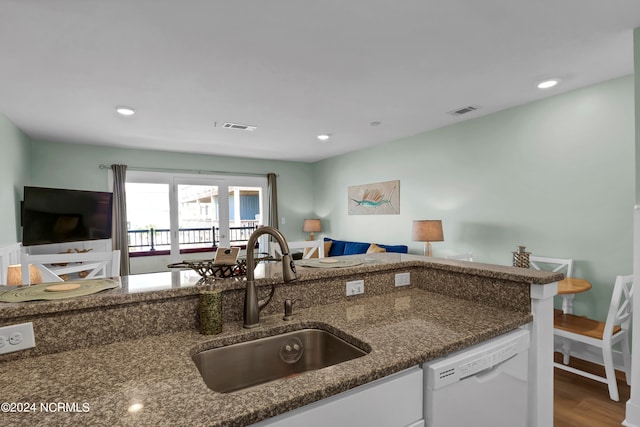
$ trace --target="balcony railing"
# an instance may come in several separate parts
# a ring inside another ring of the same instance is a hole
[[[144,252],[160,250],[168,250],[171,245],[171,229],[151,229],[128,230],[128,245],[130,252]],[[178,230],[179,244],[181,248],[189,247],[196,248],[217,248],[220,241],[220,227],[206,227],[204,228],[182,228]],[[232,246],[246,245],[251,234],[257,229],[259,225],[255,224],[254,225],[235,227],[229,227],[229,239]]]

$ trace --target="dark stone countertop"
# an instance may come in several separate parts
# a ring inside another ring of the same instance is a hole
[[[243,426],[268,418],[466,347],[512,330],[531,321],[531,314],[502,309],[415,288],[294,311],[294,321],[284,322],[281,315],[263,316],[261,327],[250,330],[242,329],[241,322],[227,322],[221,334],[213,336],[200,335],[197,331],[185,331],[0,363],[0,388],[4,402],[35,402],[33,413],[0,413],[1,425],[121,425],[142,426],[183,425]],[[207,388],[191,358],[195,351],[305,327],[319,327],[346,334],[347,340],[370,346],[371,352],[366,356],[327,368],[228,394],[217,393]],[[65,402],[73,412],[57,411],[53,413],[41,412],[40,403]],[[496,275],[519,275],[506,267],[497,269]],[[133,414],[127,409],[137,402],[145,406]],[[458,269],[458,262],[445,263],[438,268]]]

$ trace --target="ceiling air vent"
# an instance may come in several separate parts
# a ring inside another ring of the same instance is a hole
[[[258,128],[255,126],[248,125],[242,124],[240,124],[225,122],[222,127],[232,129],[242,130],[249,131],[254,131]]]
[[[452,111],[449,111],[448,114],[455,116],[457,116],[472,112],[479,109],[480,107],[476,105],[472,105],[468,106],[462,107]]]

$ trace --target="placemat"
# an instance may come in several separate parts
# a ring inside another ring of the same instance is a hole
[[[34,285],[7,290],[0,293],[0,302],[6,302],[10,303],[31,301],[38,300],[55,300],[88,295],[96,293],[105,290],[119,287],[120,283],[118,279],[108,279],[94,279],[54,283],[47,283]],[[46,288],[55,285],[64,284],[76,284],[81,286],[79,288],[66,291],[47,291]]]
[[[305,259],[295,262],[295,264],[301,266],[305,267],[322,268],[339,268],[350,267],[360,265],[364,262],[360,259],[345,259],[323,258],[319,258],[317,259]]]

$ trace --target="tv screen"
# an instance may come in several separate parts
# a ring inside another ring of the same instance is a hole
[[[23,214],[22,218],[23,234],[22,244],[25,246],[90,240],[107,239],[111,238],[112,228],[112,193],[48,188],[40,187],[24,187],[24,193]]]

